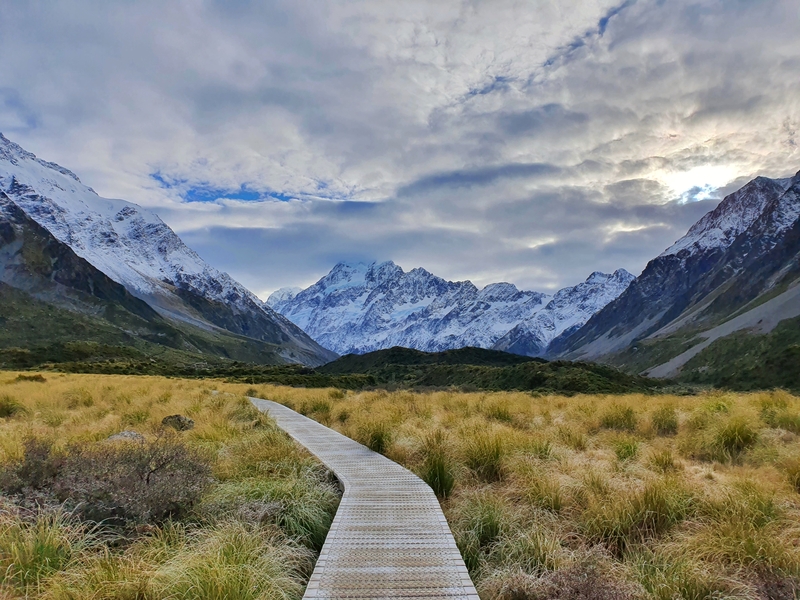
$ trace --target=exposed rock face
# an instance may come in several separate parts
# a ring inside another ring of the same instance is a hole
[[[511,283],[491,284],[480,290],[469,281],[455,282],[447,281],[419,267],[407,273],[391,261],[382,263],[337,264],[328,274],[306,290],[278,290],[267,302],[325,346],[341,354],[366,352],[399,346],[432,352],[469,346],[491,348],[518,326],[526,324],[502,349],[523,354],[540,355],[551,340],[566,329],[584,323],[589,316],[619,294],[633,277],[622,269],[611,276],[595,272],[585,283],[559,291],[554,297],[539,292],[519,290]],[[540,312],[541,318],[532,320]]]

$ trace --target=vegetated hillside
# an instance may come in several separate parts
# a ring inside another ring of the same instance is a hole
[[[767,334],[755,334],[741,331],[717,340],[687,362],[682,371],[682,379],[690,383],[713,384],[722,387],[739,390],[752,390],[779,387],[800,392],[800,317],[783,321]]]
[[[488,390],[558,391],[568,393],[620,393],[651,390],[655,384],[646,378],[626,374],[613,367],[597,364],[562,361],[551,362],[495,351],[473,348],[434,353],[429,353],[401,348],[393,348],[362,355],[348,355],[318,369],[319,373],[340,374],[364,374],[370,376],[378,386],[409,387],[451,387]]]
[[[283,348],[218,328],[201,328],[191,324],[167,320],[145,302],[97,269],[22,211],[5,193],[0,192],[0,328],[0,364],[15,368],[29,368],[45,362],[65,362],[77,358],[67,350],[83,342],[90,342],[79,354],[82,360],[127,356],[174,365],[182,363],[234,360],[268,364],[284,364]],[[85,348],[96,349],[94,356],[88,356]]]
[[[547,362],[542,359],[533,358],[505,352],[473,347],[468,347],[432,353],[396,346],[388,349],[375,351],[365,354],[348,354],[317,369],[321,372],[328,373],[364,373],[390,365],[406,366],[421,365],[464,365],[500,367],[533,362]]]
[[[735,384],[737,377],[728,377],[712,365],[716,357],[709,347],[722,348],[716,342],[737,333],[738,343],[726,346],[731,353],[734,348],[745,353],[759,344],[758,335],[771,333],[782,321],[800,316],[800,178],[800,174],[790,179],[775,180],[759,177],[724,199],[717,208],[698,221],[684,237],[651,262],[623,294],[596,314],[579,330],[555,341],[551,348],[552,356],[609,362],[632,372],[645,372],[654,377],[701,378],[711,383]],[[760,378],[765,386],[781,385],[780,379]],[[705,376],[696,372],[705,368]]]
[[[102,198],[67,169],[40,159],[0,135],[0,188],[6,215],[0,217],[4,229],[11,227],[6,217],[11,212],[22,213],[57,241],[137,300],[175,327],[187,325],[214,333],[248,338],[271,347],[271,354],[282,362],[318,365],[336,358],[335,354],[321,347],[296,326],[270,308],[228,275],[209,266],[194,252],[153,212],[128,202]],[[6,282],[20,289],[35,289],[19,278]],[[82,272],[75,272],[70,282],[72,288],[80,288]],[[12,220],[20,221],[19,215],[11,215]],[[17,274],[24,278],[24,271]]]
[[[531,356],[543,355],[550,342],[564,331],[579,326],[627,287],[634,276],[621,269],[612,274],[592,273],[585,282],[561,290],[553,296],[537,292],[520,290],[510,283],[489,284],[480,290],[469,281],[454,282],[444,280],[419,267],[407,272],[391,261],[380,263],[337,264],[329,273],[307,289],[283,288],[269,297],[268,304],[302,328],[324,346],[342,354],[368,352],[398,346],[433,352],[470,346],[495,349]]]

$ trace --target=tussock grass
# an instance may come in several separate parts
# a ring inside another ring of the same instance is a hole
[[[0,379],[0,405],[11,407],[0,421],[0,598],[155,600],[179,598],[239,599],[272,598],[299,599],[339,502],[339,489],[325,469],[249,403],[240,387],[209,381],[188,381],[151,377],[50,374],[46,377],[11,374]],[[196,427],[185,432],[164,431],[160,421],[173,413],[192,417]],[[107,437],[125,430],[143,437],[107,442]]]
[[[442,429],[438,429],[427,435],[423,441],[422,450],[424,459],[420,473],[420,477],[428,484],[439,498],[447,498],[452,492],[455,482],[452,460],[447,447],[447,435]]]
[[[462,553],[483,599],[614,598],[792,598],[798,586],[797,540],[800,534],[800,440],[793,415],[800,415],[800,398],[780,391],[745,394],[714,391],[693,396],[579,395],[568,397],[547,394],[365,391],[334,398],[324,392],[266,386],[260,394],[296,407],[320,398],[331,403],[332,426],[358,440],[359,426],[371,419],[390,424],[393,441],[387,455],[423,476],[436,491],[440,473],[447,473],[448,492],[437,491]]]

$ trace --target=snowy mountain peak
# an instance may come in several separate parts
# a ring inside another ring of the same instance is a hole
[[[0,132],[0,160],[5,160],[15,165],[19,165],[20,161],[33,161],[45,168],[56,171],[71,178],[80,184],[80,179],[72,172],[54,163],[48,162],[38,158],[32,153],[25,150],[17,144],[9,140]]]
[[[270,296],[268,304],[302,328],[324,346],[341,354],[366,352],[398,345],[428,351],[438,351],[466,346],[491,347],[512,329],[529,320],[556,298],[537,292],[520,290],[511,283],[490,284],[480,290],[470,281],[454,282],[443,279],[422,268],[416,268],[406,272],[392,262],[379,263],[338,264],[315,284],[296,294],[279,291]],[[633,277],[623,269],[610,275],[595,272],[587,281],[569,290],[580,290],[571,297],[577,306],[565,320],[567,326],[584,321],[606,301],[618,295]],[[540,335],[544,339],[551,339],[563,330],[559,323],[550,322],[550,332]],[[560,306],[570,298],[560,292]]]
[[[273,308],[275,304],[289,301],[295,297],[298,293],[302,291],[302,288],[298,287],[284,287],[277,290],[271,294],[266,303]]]
[[[679,255],[684,251],[691,253],[716,249],[726,250],[735,241],[736,237],[748,229],[763,213],[768,204],[777,196],[782,195],[792,184],[795,178],[775,180],[764,177],[758,177],[740,189],[726,197],[715,209],[707,214],[691,227],[688,233],[669,248],[663,252],[661,256]]]

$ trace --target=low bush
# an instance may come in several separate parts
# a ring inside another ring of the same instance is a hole
[[[485,559],[489,546],[499,538],[505,527],[506,519],[506,507],[500,499],[488,493],[470,495],[460,508],[454,523],[454,532],[457,543],[468,569],[475,570]]]
[[[226,482],[217,486],[206,495],[198,512],[214,521],[223,520],[230,514],[242,514],[241,507],[246,506],[264,509],[252,519],[244,519],[257,524],[274,523],[289,537],[316,551],[321,549],[339,503],[339,496],[333,484],[322,481],[319,474],[311,470],[306,470],[284,480],[270,480],[262,478],[252,478]]]
[[[744,418],[736,418],[729,421],[723,425],[716,431],[713,442],[717,455],[721,458],[726,458],[730,460],[735,460],[746,450],[754,445],[758,439],[758,433]]]
[[[184,542],[169,560],[157,569],[152,578],[153,598],[168,598],[178,600],[251,600],[255,598],[299,598],[302,594],[301,577],[311,569],[312,557],[308,552],[302,553],[275,530],[251,528],[237,521],[229,521],[188,533]]]
[[[649,457],[649,463],[652,468],[662,473],[667,473],[677,471],[681,468],[680,464],[676,462],[674,455],[670,449],[664,449],[662,450],[654,450]]]
[[[84,527],[77,523],[69,514],[62,511],[37,511],[32,518],[22,519],[13,512],[0,511],[0,574],[0,597],[5,586],[9,585],[23,593],[27,597],[29,593],[38,591],[45,580],[63,568],[71,558],[85,548],[90,539]]]
[[[532,576],[520,570],[501,572],[480,588],[484,596],[500,600],[634,600],[642,597],[642,590],[636,585],[625,580],[623,574],[617,572],[609,562],[600,557],[590,555],[582,560],[570,562],[562,568],[539,577]]]
[[[7,466],[0,479],[0,486],[5,493],[31,496],[31,490],[73,507],[84,519],[112,524],[160,522],[168,518],[181,516],[189,511],[209,482],[210,471],[207,459],[174,438],[161,437],[149,442],[123,441],[73,445],[65,453],[56,452],[48,440],[36,438],[25,438],[23,458]]]
[[[567,554],[560,544],[558,537],[544,527],[537,527],[528,531],[521,531],[511,535],[504,535],[492,548],[488,557],[489,562],[503,567],[517,569],[529,575],[540,575],[546,572],[555,570],[565,562]]]
[[[585,433],[576,429],[566,426],[559,426],[558,431],[558,438],[567,446],[577,451],[582,451],[586,450],[588,442]]]
[[[387,422],[383,420],[370,420],[358,427],[357,434],[357,440],[372,450],[381,454],[385,454],[388,450],[392,441],[392,432],[391,425]]]
[[[170,518],[178,518],[187,514],[210,482],[210,467],[207,459],[172,436],[163,436],[149,442],[127,442],[105,443],[71,448],[54,480],[53,489],[59,498],[75,506],[83,517],[90,520],[121,524],[126,522],[143,523],[158,523]]]
[[[648,483],[642,490],[630,494],[611,503],[602,500],[593,502],[581,516],[581,527],[584,534],[592,541],[603,543],[616,555],[620,556],[633,544],[663,533],[685,518],[692,507],[693,497],[675,481],[656,480]]]
[[[615,455],[619,461],[625,461],[630,460],[636,457],[638,453],[639,441],[632,437],[620,437],[613,441],[612,445]]]

